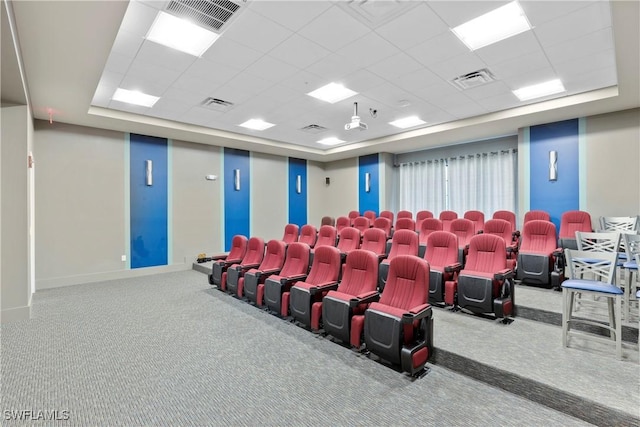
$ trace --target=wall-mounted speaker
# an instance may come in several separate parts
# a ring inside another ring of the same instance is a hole
[[[328,187],[330,184],[330,177],[326,177],[325,179],[325,183]]]

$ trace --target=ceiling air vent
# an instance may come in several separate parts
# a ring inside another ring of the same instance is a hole
[[[472,88],[486,84],[496,80],[491,72],[487,69],[482,69],[455,78],[451,81],[455,86],[463,90]]]
[[[208,97],[200,104],[204,107],[220,111],[226,111],[235,105],[231,102],[216,98]]]
[[[166,9],[176,16],[187,19],[202,26],[215,30],[216,32],[220,32],[221,28],[233,17],[237,14],[241,7],[240,4],[227,0],[171,0]]]
[[[324,127],[316,124],[311,124],[309,125],[304,127],[299,130],[301,130],[308,133],[315,134],[321,133],[327,130],[328,129]]]

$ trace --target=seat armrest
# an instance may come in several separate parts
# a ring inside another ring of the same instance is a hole
[[[505,269],[499,271],[494,274],[494,279],[499,280],[505,280],[505,279],[514,277],[514,273],[513,270],[509,269]]]
[[[310,288],[309,290],[311,295],[314,295],[318,293],[327,292],[330,290],[336,290],[338,287],[338,282],[328,282]]]
[[[262,275],[266,275],[277,274],[282,270],[279,268],[273,268],[275,269],[270,269],[259,271],[257,272],[257,276],[259,277]]]
[[[209,258],[212,260],[219,260],[224,259],[226,258],[228,254],[215,254],[217,255],[213,255]]]
[[[460,263],[455,263],[447,266],[445,266],[444,271],[448,273],[450,273],[459,272],[462,268],[462,264]]]
[[[295,282],[299,281],[304,280],[308,277],[307,276],[306,274],[299,274],[301,275],[292,276],[284,278],[281,278],[281,282],[282,284],[286,284]]]
[[[564,249],[562,248],[556,248],[552,253],[553,256],[556,257],[562,256],[564,253]]]
[[[350,300],[349,304],[351,308],[354,308],[361,304],[373,302],[379,300],[380,294],[376,291],[371,291],[366,293],[358,295]]]
[[[423,304],[409,310],[408,312],[404,313],[402,319],[402,323],[410,323],[416,320],[418,320],[426,317],[431,316],[432,309],[430,304]]]
[[[478,234],[483,234],[483,230],[479,230],[475,233]]]
[[[255,268],[259,267],[260,264],[245,264],[243,265],[238,265],[236,268],[240,270],[245,272],[253,268]]]

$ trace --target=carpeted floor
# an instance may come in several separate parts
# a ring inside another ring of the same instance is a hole
[[[124,425],[129,426],[174,425],[186,426],[229,425],[421,425],[464,426],[589,425],[582,421],[435,365],[427,376],[415,381],[395,370],[211,288],[202,273],[187,271],[175,273],[53,289],[35,293],[31,320],[1,325],[1,392],[2,425]],[[68,421],[10,421],[11,410],[52,411],[68,415]]]

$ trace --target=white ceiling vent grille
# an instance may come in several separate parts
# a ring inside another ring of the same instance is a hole
[[[477,71],[476,71],[454,78],[451,82],[457,87],[464,90],[472,88],[486,84],[495,81],[494,75],[487,69],[482,69]]]
[[[240,4],[227,0],[171,0],[166,9],[176,16],[187,19],[195,23],[219,32],[223,26],[233,18],[241,8]]]
[[[323,132],[327,130],[328,129],[324,127],[316,124],[311,124],[309,125],[304,127],[299,130],[312,134],[318,134]]]
[[[231,102],[216,98],[208,97],[200,104],[204,107],[212,109],[219,111],[226,111],[232,108],[235,105]]]

